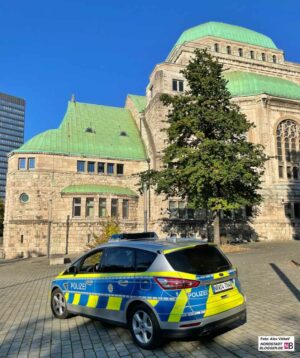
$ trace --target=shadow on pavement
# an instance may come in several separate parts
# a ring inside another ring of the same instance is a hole
[[[282,281],[293,294],[300,303],[300,291],[290,280],[284,273],[284,272],[280,270],[280,269],[276,264],[272,263],[269,264]]]
[[[30,282],[34,282],[46,279],[47,278],[53,278],[53,275],[47,275],[49,276],[45,276],[38,278],[34,279],[25,281],[18,283],[16,283],[14,284],[1,287],[0,286],[0,290],[3,290],[4,289],[18,286],[30,283]]]

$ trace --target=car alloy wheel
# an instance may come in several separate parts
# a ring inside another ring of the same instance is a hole
[[[60,291],[57,291],[52,297],[52,303],[53,309],[57,316],[63,316],[66,310],[66,304],[65,299],[63,295]]]
[[[157,319],[153,311],[146,304],[142,303],[138,303],[130,309],[128,321],[129,326],[133,339],[137,345],[144,349],[153,349],[162,345],[163,341],[162,333]]]
[[[150,317],[146,312],[142,310],[137,310],[133,316],[132,321],[132,326],[134,334],[136,338],[140,343],[148,345],[147,344],[151,341],[153,334],[153,325],[152,321]]]
[[[51,309],[55,317],[59,319],[64,319],[74,316],[68,311],[67,304],[67,303],[63,293],[62,292],[59,288],[55,288],[52,292],[51,299]]]

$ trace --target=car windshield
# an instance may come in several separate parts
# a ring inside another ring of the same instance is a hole
[[[175,251],[165,255],[169,263],[170,263],[174,270],[188,273],[202,275],[214,273],[226,270],[231,269],[231,264],[227,258],[220,252],[218,248],[212,245],[205,244],[207,245],[199,245],[192,247]]]

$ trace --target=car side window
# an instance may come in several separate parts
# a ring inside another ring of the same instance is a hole
[[[84,258],[79,267],[79,273],[94,272],[99,272],[100,266],[100,262],[103,254],[103,250],[98,250],[100,251],[94,252]]]
[[[157,255],[156,253],[138,249],[136,249],[136,271],[139,272],[143,272],[148,270],[148,269],[154,261]]]
[[[105,249],[104,253],[103,262],[101,268],[101,272],[106,273],[125,273],[135,272],[134,261],[135,263],[135,254],[133,249],[129,248],[121,247],[116,248],[109,248]]]

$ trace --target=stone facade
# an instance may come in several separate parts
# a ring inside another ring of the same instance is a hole
[[[4,244],[6,258],[47,254],[60,254],[83,251],[94,233],[100,233],[102,224],[108,219],[99,216],[99,198],[106,198],[108,218],[111,211],[111,199],[118,198],[120,227],[125,231],[141,231],[144,227],[144,212],[147,211],[148,229],[157,231],[160,235],[165,235],[167,230],[173,230],[172,225],[178,223],[185,233],[203,234],[205,221],[199,219],[173,220],[169,218],[169,202],[151,190],[145,195],[140,195],[137,187],[138,179],[135,174],[150,168],[159,169],[163,150],[166,143],[166,137],[163,131],[167,110],[162,104],[159,98],[162,93],[174,93],[173,80],[184,80],[180,72],[190,60],[196,48],[205,48],[223,64],[225,72],[239,71],[288,80],[293,84],[300,84],[300,65],[285,61],[283,51],[275,48],[268,48],[213,36],[207,36],[191,41],[187,41],[173,49],[165,62],[156,65],[151,75],[146,91],[145,106],[141,109],[132,96],[127,97],[125,107],[129,110],[134,121],[147,154],[144,160],[119,159],[115,157],[106,158],[83,155],[73,155],[66,153],[40,153],[36,150],[11,153],[9,160],[7,183]],[[291,98],[263,92],[240,96],[236,94],[233,99],[240,107],[242,111],[255,126],[248,134],[249,141],[264,145],[266,154],[271,158],[266,164],[262,192],[264,200],[250,228],[262,239],[275,240],[287,240],[297,237],[300,226],[300,173],[299,169],[300,117],[300,98]],[[78,172],[77,165],[78,160],[89,162],[110,162],[124,164],[124,174],[114,175]],[[71,185],[100,185],[124,187],[134,191],[136,195],[123,195],[111,193],[91,192],[67,194],[62,190]],[[19,158],[27,158],[35,157],[35,166],[33,170],[19,170]],[[73,200],[76,196],[82,198],[81,217],[74,217]],[[282,134],[281,143],[283,154],[279,153],[278,127],[286,120],[286,134]],[[86,198],[94,198],[94,208],[92,217],[86,217]],[[129,200],[129,217],[122,218],[122,200]],[[29,198],[25,203],[20,200],[22,193],[26,193]]]
[[[260,239],[277,240],[283,240],[298,238],[300,227],[300,215],[291,208],[290,218],[286,216],[285,204],[298,205],[300,197],[300,183],[298,179],[288,180],[286,173],[288,163],[284,159],[283,178],[279,177],[276,132],[279,123],[285,120],[292,120],[300,127],[300,101],[287,98],[279,98],[265,93],[253,96],[232,98],[239,106],[241,110],[255,126],[248,134],[249,141],[265,146],[265,152],[270,158],[267,163],[263,181],[262,193],[264,197],[264,202],[258,210],[258,214],[253,223],[252,227]],[[159,101],[160,93],[172,93],[172,79],[182,79],[181,71],[187,64],[193,55],[195,48],[205,48],[222,63],[226,72],[237,70],[282,78],[300,84],[300,65],[284,61],[283,50],[269,50],[255,46],[251,46],[217,38],[206,38],[201,40],[187,43],[172,51],[168,58],[168,62],[157,65],[151,75],[147,93],[148,103],[145,113],[148,123],[155,138],[156,150],[156,166],[159,166],[159,158],[164,145],[165,137],[161,130],[164,125],[162,121],[166,114],[166,110]],[[239,56],[237,48],[242,48],[244,56]],[[227,46],[231,47],[231,55],[226,53]],[[219,44],[218,53],[214,49],[215,43]],[[254,51],[254,59],[250,59],[250,51]],[[266,57],[264,62],[260,57],[263,52]],[[299,159],[294,164],[299,170]],[[276,56],[276,63],[273,62],[273,56]],[[158,128],[157,123],[162,123]]]
[[[49,236],[51,237],[50,244],[50,254],[58,254],[72,252],[81,252],[86,249],[88,242],[93,238],[93,234],[98,235],[101,231],[101,223],[105,222],[106,218],[99,218],[99,198],[107,198],[107,213],[111,213],[111,198],[118,198],[118,211],[122,214],[122,199],[129,200],[129,216],[124,220],[121,214],[118,220],[122,230],[143,230],[143,220],[137,220],[138,212],[143,212],[143,202],[136,197],[124,195],[86,193],[88,194],[63,194],[62,189],[73,184],[103,184],[130,188],[136,192],[137,179],[131,175],[147,169],[146,163],[140,162],[124,162],[124,175],[100,175],[96,173],[77,173],[77,160],[82,158],[40,154],[35,155],[36,165],[35,170],[18,170],[18,161],[20,157],[25,157],[24,153],[11,156],[9,160],[8,182],[6,206],[5,237],[4,242],[6,258],[13,257],[17,254],[25,257],[34,255],[47,254]],[[82,198],[81,217],[72,217],[73,196]],[[94,198],[94,215],[86,217],[85,198]],[[20,200],[21,193],[26,193],[30,199],[24,203]],[[96,158],[83,158],[87,160],[94,161]]]

